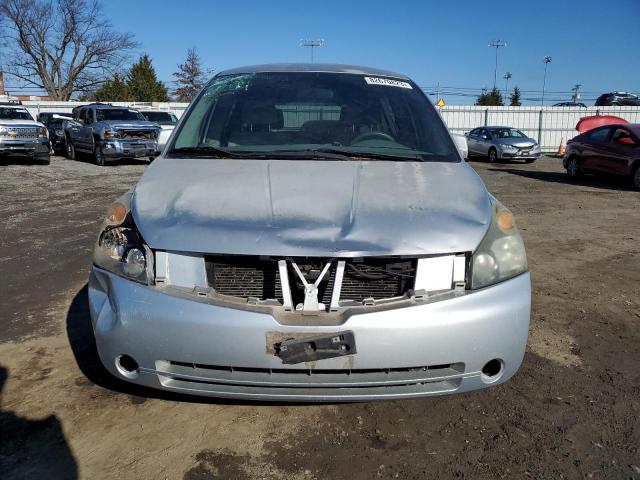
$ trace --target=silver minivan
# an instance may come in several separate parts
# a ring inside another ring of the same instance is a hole
[[[407,398],[468,391],[504,383],[519,369],[525,351],[530,315],[530,280],[524,246],[511,212],[487,191],[479,176],[461,157],[442,120],[419,87],[407,77],[387,71],[345,65],[287,64],[246,67],[218,73],[205,87],[181,119],[162,155],[149,166],[136,186],[111,206],[97,241],[89,285],[90,308],[99,355],[106,369],[118,378],[149,387],[193,394],[261,400],[334,401]]]

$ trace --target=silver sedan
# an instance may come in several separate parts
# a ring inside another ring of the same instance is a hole
[[[527,136],[519,130],[514,128],[503,126],[487,126],[474,129],[467,134],[467,139],[469,156],[483,156],[493,163],[499,160],[523,160],[527,163],[532,163],[540,156],[541,152],[538,143],[533,139]]]

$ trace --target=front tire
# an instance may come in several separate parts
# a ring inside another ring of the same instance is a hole
[[[493,147],[489,149],[488,154],[488,161],[491,163],[496,163],[498,159],[497,154],[497,150]]]
[[[93,151],[95,164],[98,166],[105,166],[105,159],[98,140],[94,138],[94,153]]]
[[[567,164],[566,171],[568,176],[573,179],[578,178],[582,175],[582,169],[579,158],[575,156],[573,156],[568,159]]]
[[[633,185],[636,190],[640,190],[640,165],[636,166],[632,175],[632,179]]]
[[[72,142],[70,137],[66,137],[66,157],[71,160],[75,160],[76,158],[76,153],[75,148]]]

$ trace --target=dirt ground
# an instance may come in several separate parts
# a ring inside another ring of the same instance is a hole
[[[86,284],[93,242],[108,203],[136,182],[146,164],[131,161],[104,168],[55,157],[50,166],[9,164],[0,166],[0,478],[102,479],[260,479],[489,478],[640,479],[640,193],[632,191],[624,180],[587,178],[578,183],[567,182],[558,159],[544,158],[532,165],[472,163],[493,193],[514,212],[526,243],[533,282],[533,307],[528,348],[521,371],[509,382],[497,388],[465,394],[417,400],[325,405],[304,405],[237,403],[137,389],[106,377],[96,362],[86,298]]]

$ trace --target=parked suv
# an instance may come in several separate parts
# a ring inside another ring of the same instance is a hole
[[[108,161],[125,158],[154,157],[157,152],[157,141],[159,136],[160,128],[156,123],[147,121],[138,110],[126,107],[114,106],[110,104],[95,103],[74,108],[72,120],[65,122],[66,149],[68,158],[75,159],[78,151],[92,154],[96,164],[102,166]]]
[[[467,391],[502,384],[518,370],[524,355],[530,318],[530,282],[524,246],[511,212],[489,193],[479,176],[460,155],[442,119],[419,86],[403,75],[376,69],[345,65],[283,64],[240,68],[219,73],[192,103],[161,155],[148,167],[136,186],[113,204],[98,235],[89,285],[89,304],[99,356],[110,373],[126,381],[175,392],[259,400],[330,401],[406,398]]]
[[[8,101],[0,103],[0,156],[22,156],[34,159],[39,162],[46,164],[50,164],[50,143],[47,129],[42,123],[36,122],[26,108],[18,102]]]
[[[636,95],[624,92],[613,92],[611,93],[605,93],[598,97],[595,103],[595,106],[640,106],[640,98]]]

